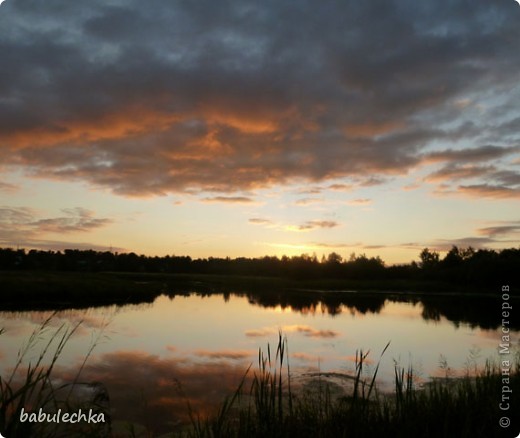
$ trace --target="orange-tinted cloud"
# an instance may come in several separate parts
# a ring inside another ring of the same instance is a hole
[[[477,234],[492,237],[506,236],[513,235],[520,233],[520,222],[513,222],[506,224],[499,224],[494,226],[486,227],[481,228],[477,229]]]
[[[404,127],[404,123],[401,121],[389,121],[381,123],[371,122],[355,124],[349,124],[345,127],[345,131],[348,136],[357,137],[366,137],[370,138],[381,135],[388,134],[401,129]]]
[[[445,181],[449,181],[463,179],[476,178],[488,175],[496,169],[491,166],[484,167],[480,166],[463,165],[461,166],[446,166],[441,169],[430,174],[425,178],[425,181],[432,182]]]
[[[68,119],[56,120],[53,127],[36,127],[32,130],[17,131],[7,134],[0,133],[0,141],[9,145],[11,149],[19,149],[41,147],[52,147],[66,143],[78,145],[101,141],[131,138],[143,133],[153,131],[160,131],[179,121],[179,116],[175,114],[161,113],[145,107],[125,108],[117,112],[106,114],[98,114],[91,118],[79,119],[80,120]]]
[[[194,413],[204,416],[214,412],[224,398],[236,390],[242,379],[248,366],[246,362],[231,364],[222,361],[197,363],[178,356],[164,358],[144,352],[136,351],[118,351],[111,353],[91,356],[81,374],[81,380],[87,382],[101,382],[107,389],[112,409],[112,421],[139,424],[146,427],[155,435],[171,432],[171,424],[177,422],[189,423],[189,414],[188,401]],[[74,381],[78,367],[56,367],[55,376],[66,382]]]
[[[253,134],[274,133],[278,128],[278,124],[273,117],[258,116],[257,114],[248,114],[248,112],[244,112],[235,114],[222,114],[222,107],[218,107],[209,109],[204,116],[209,123],[227,126],[238,130],[247,134]]]
[[[372,200],[367,198],[357,198],[359,199],[355,199],[348,201],[347,200],[347,204],[352,205],[370,205],[372,202]]]
[[[323,198],[319,198],[313,197],[315,198],[308,197],[310,198],[302,198],[295,201],[295,205],[302,206],[319,203],[323,202],[324,200]]]
[[[353,187],[352,185],[346,184],[342,184],[336,183],[328,186],[328,189],[336,191],[348,191],[352,189]]]
[[[260,218],[251,218],[247,221],[249,221],[249,223],[260,225],[272,225],[273,223],[270,219]]]
[[[0,192],[12,193],[19,189],[19,187],[13,184],[7,183],[0,181]]]
[[[304,325],[293,325],[289,326],[283,326],[283,332],[296,332],[301,333],[308,337],[323,338],[333,338],[339,336],[340,334],[339,332],[332,330],[322,330],[316,329],[310,326]]]
[[[239,359],[243,359],[252,358],[259,352],[256,350],[222,350],[218,351],[202,350],[195,350],[194,354],[198,356],[205,357],[212,359],[233,359],[231,360]]]
[[[501,171],[513,172],[516,135],[519,129],[517,78],[520,62],[514,46],[503,43],[516,35],[516,21],[503,4],[474,4],[469,14],[456,8],[447,12],[429,5],[417,9],[407,4],[392,13],[368,2],[355,6],[340,2],[316,15],[311,4],[299,5],[284,0],[262,7],[251,5],[246,14],[238,2],[221,5],[205,0],[197,7],[159,2],[154,9],[145,11],[131,3],[114,8],[95,0],[87,12],[83,3],[40,9],[36,15],[31,9],[15,6],[0,24],[8,38],[1,47],[4,72],[0,78],[0,158],[3,168],[22,172],[26,176],[65,181],[81,181],[123,196],[146,197],[173,193],[216,192],[238,198],[237,193],[299,182],[334,187],[337,180],[360,180],[363,187],[385,183],[389,177],[400,177],[422,165],[445,163],[458,166],[477,162],[480,167],[495,166],[496,173],[477,176],[472,186],[504,186],[504,190],[479,190],[488,197],[509,198],[519,185],[502,181]],[[498,18],[487,21],[485,36],[479,29],[482,15]],[[456,186],[453,191],[468,194],[468,188]],[[302,37],[301,29],[312,30]]]
[[[288,333],[295,332],[300,333],[307,337],[320,338],[332,338],[336,337],[341,334],[337,332],[332,330],[319,330],[307,325],[286,325],[281,327],[281,331],[284,333]],[[263,337],[278,333],[278,328],[274,327],[265,327],[261,329],[252,329],[245,332],[246,336],[251,337]]]
[[[319,359],[320,359],[319,356],[303,352],[296,352],[290,354],[291,358],[297,359],[306,362],[318,363]]]
[[[262,337],[277,333],[279,331],[275,328],[269,327],[271,328],[255,329],[245,330],[245,335],[249,337]]]
[[[458,191],[463,194],[476,197],[483,197],[499,199],[513,199],[520,198],[520,187],[514,187],[501,186],[486,184],[477,184],[473,185],[462,185],[458,187]]]
[[[252,198],[241,196],[216,196],[214,197],[210,197],[202,199],[203,202],[212,203],[221,203],[242,204],[246,204],[255,202]]]

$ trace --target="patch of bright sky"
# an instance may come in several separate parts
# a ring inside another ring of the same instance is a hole
[[[441,197],[433,195],[434,185],[422,185],[413,190],[402,190],[405,185],[412,185],[424,177],[430,169],[420,168],[408,176],[391,178],[383,184],[344,191],[327,189],[332,183],[287,185],[243,194],[256,202],[250,203],[203,202],[216,194],[176,195],[146,198],[132,198],[115,195],[104,189],[95,189],[83,183],[67,183],[26,177],[18,172],[8,172],[6,182],[19,186],[14,203],[12,193],[0,194],[0,204],[15,207],[30,207],[36,211],[39,219],[64,216],[63,210],[80,206],[94,212],[94,217],[112,219],[112,223],[88,233],[46,235],[41,239],[65,240],[69,242],[89,242],[101,246],[112,247],[149,255],[188,255],[192,257],[257,257],[265,255],[287,256],[316,253],[319,258],[334,251],[346,258],[353,252],[382,257],[387,264],[400,263],[418,259],[421,246],[429,246],[437,240],[476,236],[475,230],[487,222],[502,220],[517,220],[517,210],[511,201],[505,200],[491,200],[459,197]],[[334,221],[338,226],[297,230],[310,221]],[[298,206],[297,201],[310,197],[317,201]],[[250,218],[260,218],[271,222],[256,224],[249,222]],[[319,193],[303,193],[318,187],[322,187]],[[368,203],[352,203],[360,199],[367,199]],[[404,245],[414,241],[418,246]],[[348,180],[334,182],[348,184]]]

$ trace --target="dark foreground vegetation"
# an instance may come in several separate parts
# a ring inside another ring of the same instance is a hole
[[[338,253],[332,253],[320,260],[315,256],[306,255],[287,257],[266,256],[259,258],[221,258],[193,259],[188,256],[149,257],[132,253],[99,252],[91,250],[78,250],[52,251],[0,249],[0,270],[19,271],[33,271],[80,272],[85,273],[108,272],[182,274],[271,277],[296,280],[338,280],[354,282],[399,282],[424,283],[433,282],[439,285],[449,285],[451,289],[488,289],[507,284],[516,289],[520,267],[520,249],[511,248],[499,251],[467,248],[462,250],[455,246],[441,259],[438,253],[425,248],[420,254],[420,261],[407,264],[388,266],[378,257],[352,254],[349,259],[343,259]]]
[[[490,359],[480,368],[474,363],[469,363],[464,377],[452,378],[446,368],[446,376],[418,385],[412,367],[405,369],[396,363],[393,392],[379,393],[377,386],[378,362],[370,375],[366,375],[368,352],[357,351],[354,374],[350,375],[351,385],[342,395],[332,396],[328,383],[319,379],[310,391],[292,386],[287,341],[280,332],[277,350],[259,350],[257,368],[248,367],[235,392],[219,405],[212,416],[201,416],[190,408],[189,394],[185,394],[187,407],[190,413],[191,424],[176,424],[167,436],[183,438],[221,438],[310,437],[314,438],[361,437],[432,438],[443,437],[472,438],[513,437],[519,426],[518,409],[520,398],[519,355],[511,352],[494,360]],[[113,429],[111,425],[117,418],[117,406],[110,406],[109,395],[88,401],[75,399],[68,390],[65,398],[61,397],[59,390],[69,388],[69,384],[57,385],[52,374],[63,348],[78,326],[71,329],[58,328],[51,337],[59,342],[49,365],[43,364],[41,356],[17,382],[13,377],[27,354],[47,328],[50,318],[31,337],[26,347],[22,350],[12,375],[0,377],[0,432],[9,437],[115,437],[156,436],[150,431],[136,432],[131,419],[125,419],[127,426],[126,431]],[[80,408],[86,410],[93,409],[105,419],[101,424],[82,424],[30,423],[20,421],[22,410],[36,413],[40,407],[46,412],[69,411]],[[499,426],[500,418],[507,416],[511,422],[505,430]],[[81,367],[71,385],[78,385]],[[49,342],[44,348],[43,353],[49,352]],[[380,357],[385,353],[388,343]]]
[[[487,360],[483,369],[468,368],[465,377],[453,379],[446,374],[445,378],[433,380],[421,387],[417,385],[412,367],[405,369],[395,364],[394,393],[380,393],[377,389],[376,377],[379,367],[378,363],[372,375],[367,377],[363,374],[369,352],[357,351],[351,393],[334,399],[326,383],[319,382],[316,391],[304,393],[291,389],[290,369],[286,356],[287,342],[280,333],[278,346],[273,358],[268,346],[267,354],[259,350],[258,370],[254,372],[249,388],[245,383],[248,372],[235,393],[224,401],[214,416],[204,419],[192,414],[192,429],[187,436],[197,438],[238,437],[310,437],[314,438],[361,437],[385,437],[408,438],[451,437],[464,438],[513,436],[519,425],[518,407],[520,402],[519,356],[507,360],[507,374],[504,370],[506,362]],[[506,415],[512,422],[506,430],[499,426],[499,420]],[[508,399],[501,398],[504,393]]]

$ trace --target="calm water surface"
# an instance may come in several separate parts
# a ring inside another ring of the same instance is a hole
[[[382,296],[364,297],[352,294],[337,294],[333,301],[310,295],[292,300],[249,294],[207,294],[187,293],[170,297],[163,295],[150,304],[103,307],[84,310],[62,310],[55,315],[38,345],[31,349],[24,361],[24,365],[35,361],[45,342],[60,325],[83,321],[64,351],[54,375],[65,381],[72,381],[90,347],[96,345],[81,375],[81,380],[102,382],[109,391],[114,421],[134,421],[158,432],[165,432],[187,418],[187,400],[195,410],[205,413],[236,388],[249,364],[257,365],[259,347],[265,351],[268,343],[275,348],[280,330],[287,336],[291,371],[295,385],[303,385],[317,373],[353,374],[356,350],[369,350],[373,370],[385,345],[390,341],[390,346],[382,358],[378,376],[380,389],[390,389],[396,362],[405,367],[412,363],[420,381],[446,373],[439,365],[445,361],[452,375],[462,374],[468,366],[473,367],[472,359],[482,366],[487,358],[496,357],[501,334],[500,326],[501,312],[499,299],[482,302],[455,299],[407,301],[400,297],[386,298]],[[6,330],[1,336],[0,355],[4,376],[15,363],[18,351],[31,334],[52,312],[31,311],[27,312],[0,312],[0,326]],[[518,326],[512,335],[512,345],[518,345]],[[340,386],[349,379],[336,378],[334,383]]]

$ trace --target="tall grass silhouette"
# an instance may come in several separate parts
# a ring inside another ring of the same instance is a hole
[[[366,378],[365,373],[369,351],[357,350],[355,358],[355,371],[353,376],[351,393],[341,397],[332,397],[327,385],[319,381],[317,392],[305,394],[292,389],[291,384],[287,338],[280,333],[273,361],[269,343],[266,352],[259,348],[258,368],[250,379],[249,391],[245,391],[246,379],[251,370],[251,365],[244,375],[236,391],[223,403],[215,416],[201,420],[198,416],[190,429],[180,435],[194,438],[247,437],[305,437],[320,438],[384,436],[389,437],[456,437],[465,438],[502,436],[498,421],[503,414],[499,408],[502,373],[500,362],[488,360],[479,372],[475,367],[458,378],[447,376],[429,381],[421,387],[416,387],[415,371],[411,365],[405,368],[395,362],[393,392],[382,393],[377,388],[376,379],[381,361],[390,344],[386,344],[372,373]],[[520,358],[517,352],[510,368],[509,385],[512,389],[511,406],[518,406],[520,390],[519,366]]]
[[[79,384],[80,374],[97,343],[99,336],[93,341],[87,353],[72,382],[62,383],[55,379],[53,373],[65,347],[81,325],[82,320],[71,326],[64,323],[53,329],[51,323],[56,315],[55,311],[37,327],[18,351],[15,364],[8,376],[4,377],[0,376],[0,432],[7,437],[56,437],[68,432],[58,430],[67,428],[56,423],[33,423],[21,420],[22,410],[26,412],[37,412],[40,408],[47,413],[55,413],[61,408],[63,412],[70,412],[82,408],[94,408],[98,413],[106,409],[106,399],[97,395],[89,406],[84,406],[81,401],[77,400],[73,391]],[[74,428],[74,436],[105,436],[110,428],[110,418],[109,413],[105,411],[104,415],[108,421],[102,431],[91,430],[92,428],[80,426]],[[30,356],[41,343],[42,346],[34,361]],[[4,329],[0,329],[0,335],[4,334]]]

